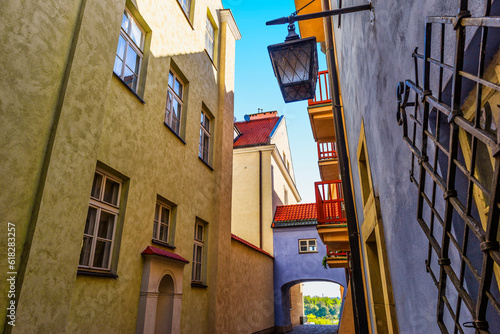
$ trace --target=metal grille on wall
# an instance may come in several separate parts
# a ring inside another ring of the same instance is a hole
[[[491,17],[492,1],[484,1],[483,16],[473,18],[468,10],[468,0],[460,0],[459,14],[454,17],[426,17],[425,48],[423,54],[414,51],[415,81],[409,80],[398,85],[398,123],[403,127],[404,139],[411,151],[411,163],[410,178],[418,189],[418,201],[417,220],[429,241],[428,255],[425,264],[437,288],[437,323],[443,333],[500,333],[500,298],[499,291],[500,271],[499,230],[500,208],[500,133],[498,129],[500,104],[500,53],[498,48],[500,36],[500,17]]]

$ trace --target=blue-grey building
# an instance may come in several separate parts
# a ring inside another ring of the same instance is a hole
[[[316,216],[316,203],[301,204],[278,206],[274,217],[273,228],[274,252],[274,276],[275,326],[278,331],[284,332],[291,328],[289,289],[296,284],[311,281],[323,281],[341,284],[345,295],[347,289],[345,269],[341,268],[331,269],[326,269],[322,266],[322,262],[327,252],[326,246],[321,241],[316,228],[317,223]]]

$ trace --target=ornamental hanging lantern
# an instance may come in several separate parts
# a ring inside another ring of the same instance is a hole
[[[283,43],[268,46],[268,50],[276,78],[277,78],[285,103],[311,99],[315,97],[315,92],[318,75],[318,61],[316,37],[312,37],[301,39],[295,32],[295,27],[293,23],[289,23],[288,30],[288,35]]]
[[[284,24],[288,23],[288,35],[283,43],[268,46],[268,50],[275,75],[277,79],[284,99],[286,103],[310,99],[314,98],[318,73],[318,60],[316,38],[312,37],[301,39],[295,32],[294,22],[336,15],[368,10],[372,9],[371,3],[315,13],[301,15],[297,15],[299,11],[311,4],[314,0],[288,17],[284,17],[266,22],[266,25]]]

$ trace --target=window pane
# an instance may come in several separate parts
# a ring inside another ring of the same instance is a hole
[[[174,118],[172,118],[171,125],[170,125],[172,130],[177,134],[179,134],[180,126],[180,124],[178,120]]]
[[[119,40],[117,48],[117,55],[122,61],[124,58],[125,54],[126,42],[124,38],[120,35],[119,38]]]
[[[176,79],[175,82],[174,87],[174,91],[179,97],[180,98],[182,99],[182,88],[183,88],[181,83]]]
[[[169,210],[167,208],[163,207],[162,206],[161,221],[164,224],[168,224],[169,220]]]
[[[201,241],[203,241],[203,227],[202,225],[198,225],[197,228],[197,239]]]
[[[138,47],[142,50],[142,46],[143,34],[139,27],[138,26],[133,20],[132,23],[130,37]]]
[[[155,220],[154,225],[153,234],[153,238],[156,239],[158,238],[157,234],[158,228],[158,224]]]
[[[123,67],[123,63],[117,55],[115,58],[115,62],[113,70],[118,76],[121,76],[122,71]]]
[[[106,178],[104,193],[103,197],[103,201],[113,205],[118,206],[118,199],[120,184],[108,178]]]
[[[101,214],[99,222],[98,231],[98,237],[107,239],[111,240],[113,235],[113,232],[114,224],[116,216],[113,214],[109,213],[105,211],[101,211]]]
[[[158,221],[159,219],[160,205],[158,204],[156,204],[155,211],[155,220]]]
[[[307,252],[307,246],[301,246],[300,248],[301,252]]]
[[[172,73],[173,72],[169,72],[168,84],[172,89],[173,87],[174,77]]]
[[[91,197],[98,199],[100,198],[100,194],[101,190],[103,176],[101,174],[95,173],[92,186]]]
[[[108,266],[111,248],[111,242],[107,241],[97,240],[95,249],[93,265],[94,267],[103,268],[107,268]]]
[[[124,31],[128,33],[128,30],[130,22],[128,15],[128,14],[125,10],[122,19],[122,23],[121,27],[122,27]]]
[[[196,265],[195,263],[196,271],[196,275],[195,280],[200,281],[201,281],[201,263],[197,263]]]
[[[92,207],[89,207],[86,222],[85,229],[84,233],[87,234],[92,235],[94,234],[94,230],[96,219],[97,213],[97,209]]]
[[[126,65],[136,74],[138,74],[139,73],[140,61],[141,58],[139,56],[131,46],[129,45],[127,49]]]
[[[125,65],[124,75],[123,79],[126,84],[133,90],[135,91],[136,90],[137,82],[137,76],[126,66]]]
[[[200,263],[202,262],[202,248],[201,246],[197,246],[196,249],[196,257],[195,262]]]
[[[84,236],[82,246],[80,257],[79,264],[83,266],[89,266],[90,250],[91,252],[92,238],[90,237]]]
[[[159,240],[163,241],[168,242],[168,225],[160,224],[160,233]]]
[[[300,243],[301,246],[307,246],[307,241],[303,240],[301,240]]]

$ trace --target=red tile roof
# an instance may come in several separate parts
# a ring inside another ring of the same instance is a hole
[[[281,117],[275,117],[271,118],[259,119],[241,122],[234,123],[241,133],[241,135],[233,142],[233,147],[239,147],[257,145],[268,144],[268,140],[273,130],[280,118]]]
[[[274,257],[267,252],[260,248],[245,240],[233,234],[231,234],[231,237],[232,239],[244,244],[247,246],[256,250],[274,259]]]
[[[316,203],[309,203],[307,204],[300,204],[277,206],[274,218],[274,222],[292,221],[317,220],[317,214]]]
[[[147,246],[146,249],[140,254],[147,255],[157,255],[175,260],[187,263],[189,263],[189,261],[177,254],[164,250],[151,246]]]

